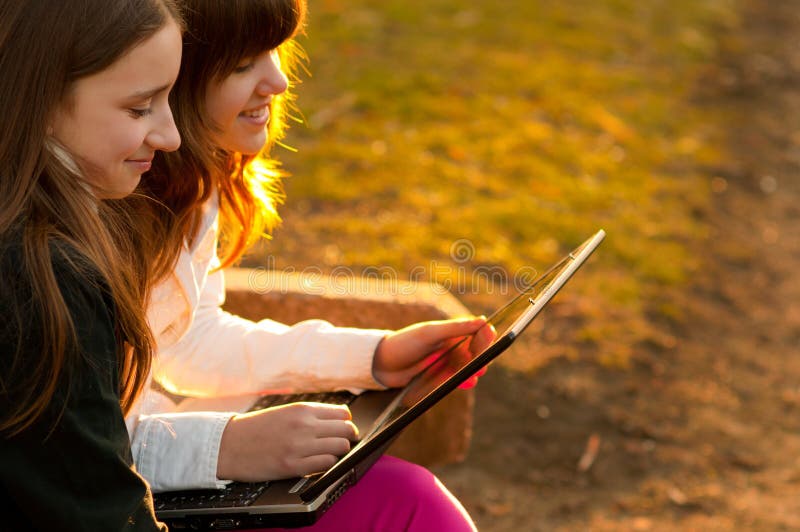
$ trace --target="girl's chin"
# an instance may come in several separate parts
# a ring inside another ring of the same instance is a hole
[[[245,155],[254,155],[260,152],[266,144],[267,138],[266,133],[242,137],[233,142],[230,142],[225,148],[231,151],[239,152]]]

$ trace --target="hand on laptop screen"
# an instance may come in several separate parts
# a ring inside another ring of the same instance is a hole
[[[388,387],[400,387],[405,385],[416,375],[430,365],[446,351],[452,351],[447,356],[471,357],[481,352],[492,343],[496,335],[495,329],[487,322],[485,317],[478,318],[463,318],[419,323],[388,334],[377,347],[373,363],[373,374],[378,381]]]
[[[449,359],[450,364],[448,366],[456,368],[461,367],[471,360],[476,355],[482,351],[474,351],[471,345],[468,350],[464,345],[465,351],[461,351],[463,345],[457,345],[458,349],[453,352],[446,355]],[[485,374],[488,366],[484,366],[474,374],[458,386],[461,389],[469,389],[476,386],[479,378]],[[437,359],[449,351],[453,346],[441,348],[427,357],[431,365],[435,363]],[[491,324],[488,324],[486,328],[492,331],[492,338],[496,337],[496,332]],[[463,339],[465,342],[469,337]],[[484,348],[490,344],[487,343]]]

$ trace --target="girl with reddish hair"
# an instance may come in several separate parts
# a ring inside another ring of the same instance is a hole
[[[161,274],[147,312],[159,345],[152,378],[168,393],[187,397],[210,397],[287,390],[299,392],[396,387],[406,384],[435,351],[466,336],[473,337],[461,349],[481,350],[495,335],[483,318],[459,319],[419,324],[397,331],[339,328],[318,319],[289,326],[269,320],[254,322],[226,313],[219,308],[224,299],[224,267],[234,263],[246,249],[278,222],[276,207],[282,198],[279,168],[269,157],[269,147],[282,137],[298,49],[292,37],[304,27],[305,0],[184,0],[187,28],[181,72],[171,99],[183,142],[179,151],[159,157],[143,183],[142,191],[167,207],[153,216],[163,251],[151,260]],[[180,412],[164,395],[150,391],[129,419],[137,468],[156,491],[222,487],[230,480],[253,481],[295,477],[326,469],[347,452],[356,436],[348,407],[309,403],[296,403],[245,414],[233,412]],[[321,530],[416,529],[470,530],[474,526],[463,508],[427,469],[386,456],[312,528]]]

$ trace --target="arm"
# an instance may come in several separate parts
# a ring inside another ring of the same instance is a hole
[[[132,430],[133,452],[139,472],[151,483],[153,491],[220,488],[227,484],[227,480],[259,481],[300,476],[328,468],[343,454],[350,449],[350,441],[355,440],[357,429],[352,423],[349,410],[344,406],[308,403],[296,403],[236,416],[232,413],[202,412],[144,415],[130,421],[139,421]]]
[[[303,475],[323,468],[321,464],[334,462],[337,457],[349,449],[346,423],[349,413],[331,433],[322,425],[331,425],[328,412],[322,406],[293,405],[250,414],[233,416],[229,413],[199,412],[143,416],[132,435],[134,455],[140,472],[149,480],[155,491],[180,489],[222,487],[222,478],[247,481],[272,479]],[[470,335],[476,336],[463,344],[464,353],[478,352],[491,342],[495,334],[482,318],[422,323],[388,334],[378,347],[371,372],[388,385],[399,386],[428,363],[432,352]],[[156,393],[151,389],[142,403],[146,403],[150,412],[158,412],[158,401],[151,400]],[[318,438],[330,438],[330,435],[341,439],[320,444]],[[310,457],[308,448],[313,445],[314,457]]]
[[[299,403],[233,417],[223,433],[217,471],[221,477],[242,480],[272,479],[303,475],[331,467],[350,447],[348,440],[353,441],[356,427],[349,423],[350,415],[345,407],[329,407],[328,412],[319,409],[324,406]],[[487,347],[495,337],[495,331],[483,318],[420,323],[388,334],[378,348],[374,358],[373,372],[383,382],[392,386],[402,386],[429,363],[431,358],[457,343],[455,348],[446,356],[470,358]],[[271,442],[265,449],[263,441]]]
[[[268,390],[299,390],[307,391],[351,388],[381,388],[370,373],[375,348],[386,331],[338,328],[322,321],[314,320],[291,327],[269,320],[253,322],[222,311],[225,293],[223,272],[214,270],[220,265],[216,254],[218,226],[218,199],[214,194],[204,207],[202,226],[194,248],[181,252],[172,275],[154,288],[153,299],[148,309],[148,316],[160,348],[153,370],[153,377],[170,392],[190,396],[208,396],[250,393]]]
[[[217,271],[208,275],[201,286],[193,321],[188,332],[175,344],[160,350],[153,377],[172,393],[195,396],[207,396],[248,393],[269,390],[328,390],[348,388],[381,388],[372,375],[372,361],[376,347],[387,331],[335,327],[322,320],[308,320],[292,327],[269,320],[254,322],[230,314],[219,308],[224,300],[224,272]]]
[[[0,434],[0,498],[4,498],[4,519],[11,519],[18,529],[71,530],[110,530],[165,531],[166,527],[156,521],[153,511],[151,493],[145,481],[132,468],[128,438],[119,402],[116,349],[113,326],[106,303],[98,290],[81,287],[86,282],[66,272],[56,270],[61,288],[77,328],[80,358],[67,383],[63,381],[45,416],[32,427],[13,437]],[[12,353],[17,338],[3,338],[1,356]],[[25,346],[32,364],[37,354],[35,341]],[[14,401],[10,396],[0,395],[0,409],[3,401]]]

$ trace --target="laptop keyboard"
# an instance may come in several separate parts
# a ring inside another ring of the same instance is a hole
[[[229,485],[224,489],[177,491],[154,495],[154,505],[156,511],[189,509],[194,508],[224,508],[248,506],[254,502],[269,485],[269,482],[249,483],[236,482]]]
[[[358,396],[346,391],[337,391],[335,392],[309,393],[293,394],[284,394],[264,395],[254,403],[250,410],[251,411],[268,408],[274,406],[298,402],[312,402],[332,404],[350,405]]]

